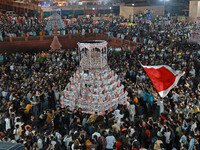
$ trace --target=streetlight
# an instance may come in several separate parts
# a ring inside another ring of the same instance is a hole
[[[164,2],[164,7],[166,3],[166,2],[170,1],[168,0],[159,0]]]

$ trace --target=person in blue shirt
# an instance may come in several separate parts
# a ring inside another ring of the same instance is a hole
[[[183,120],[182,130],[183,128],[183,130],[187,130],[188,126],[187,122],[185,121],[187,120]]]
[[[0,55],[0,64],[2,64],[4,60],[4,56],[2,55]]]
[[[194,150],[194,136],[191,136],[191,139],[189,145],[189,149],[187,150]]]
[[[34,30],[33,32],[33,36],[36,36],[36,32]]]
[[[115,142],[116,144],[116,139],[115,138],[111,133],[110,131],[109,134],[106,138],[107,146],[106,144],[106,149],[109,150],[113,150],[114,146]]]
[[[149,93],[147,92],[145,92],[146,98],[147,96],[147,102],[146,100],[148,112],[150,112],[152,110],[153,106],[153,96],[152,91],[153,90],[149,89]]]
[[[73,28],[72,34],[76,34],[76,30],[74,29]]]
[[[147,99],[146,90],[143,88],[142,87],[143,92],[142,93],[143,105],[145,108],[146,110],[147,104]]]
[[[200,149],[198,139],[197,141],[198,137],[197,136],[194,140],[194,150],[199,150]]]

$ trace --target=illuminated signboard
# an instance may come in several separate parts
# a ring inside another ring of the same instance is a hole
[[[49,7],[50,5],[50,1],[45,1],[41,2],[41,7]]]

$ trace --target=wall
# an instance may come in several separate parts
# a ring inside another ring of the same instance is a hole
[[[53,41],[53,36],[38,36],[34,37],[20,37],[6,38],[5,37],[4,42],[0,42],[0,53],[7,52],[7,53],[18,52],[27,52],[31,53],[32,52],[45,51],[50,49],[51,42]],[[133,42],[116,38],[114,37],[109,37],[105,35],[101,34],[95,34],[91,33],[93,34],[87,34],[84,36],[80,35],[82,34],[70,35],[58,36],[60,42],[62,45],[62,49],[68,50],[73,49],[78,47],[77,44],[77,43],[81,41],[96,40],[104,40],[108,41],[108,47],[112,46],[114,48],[118,48],[124,46],[129,46],[127,45],[131,46],[138,44]]]
[[[164,15],[164,6],[146,6],[140,7],[124,6],[120,6],[120,16],[122,16],[126,18],[129,18],[129,15],[133,14],[132,13],[136,14],[143,13],[145,9],[154,10],[154,14],[152,15]]]
[[[21,37],[7,38],[3,41],[5,42],[0,42],[0,52],[9,52],[22,51],[33,52],[31,51],[37,52],[35,51],[49,50],[50,48],[51,43],[53,40],[53,36],[38,36],[34,37],[30,36],[32,37]],[[72,49],[76,47],[78,42],[86,40],[92,40],[96,39],[96,35],[94,34],[87,34],[87,35],[83,37],[82,35],[72,35],[60,36],[58,37],[63,49]]]
[[[189,21],[192,22],[196,22],[197,21],[197,17],[200,17],[200,1],[190,1],[189,8],[189,15],[190,13]]]

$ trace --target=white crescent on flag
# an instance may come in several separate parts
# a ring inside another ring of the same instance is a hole
[[[170,90],[176,86],[179,80],[179,79],[186,73],[178,70],[174,70],[170,67],[166,65],[149,66],[145,66],[140,63],[146,72],[160,96],[160,97],[164,98],[169,92]]]

